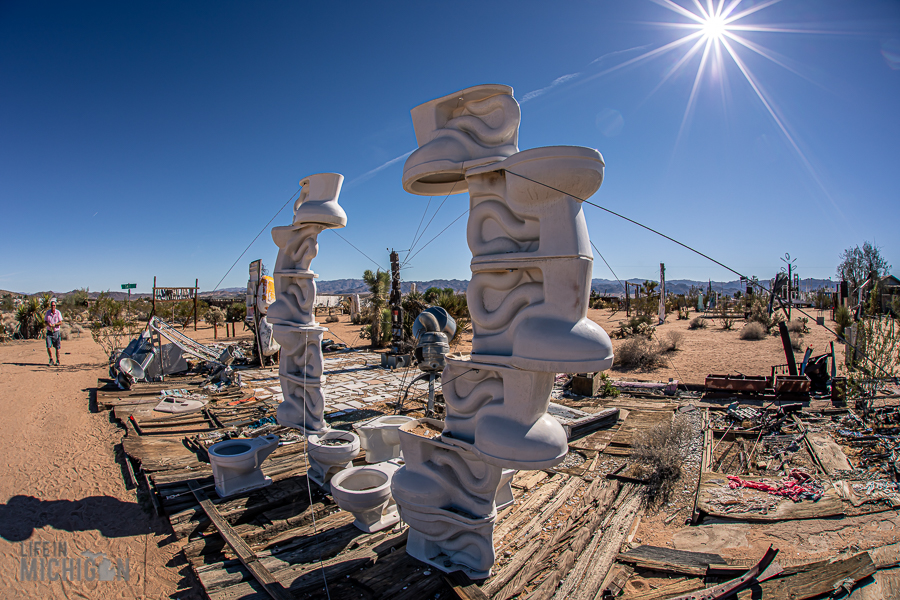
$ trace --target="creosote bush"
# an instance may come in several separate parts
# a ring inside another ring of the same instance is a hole
[[[683,332],[676,330],[667,331],[661,342],[661,347],[663,351],[668,352],[677,350],[679,345],[683,339],[684,335]]]
[[[635,337],[627,340],[620,345],[615,351],[615,364],[621,367],[630,368],[637,368],[651,370],[662,364],[663,360],[659,347],[644,337]]]
[[[700,329],[708,327],[708,323],[703,317],[697,316],[690,321],[689,325],[689,329]]]
[[[691,438],[694,433],[689,421],[685,418],[677,418],[672,421],[660,423],[648,430],[635,433],[633,440],[631,458],[637,465],[638,475],[648,481],[645,492],[650,502],[666,502],[671,494],[682,472],[682,465],[690,445]]]
[[[742,340],[761,340],[767,337],[768,333],[763,325],[758,322],[752,321],[746,324],[741,330],[738,337]]]
[[[800,319],[793,319],[787,322],[786,326],[789,332],[798,334],[802,334],[808,332],[809,330],[807,326],[809,320],[805,318]]]

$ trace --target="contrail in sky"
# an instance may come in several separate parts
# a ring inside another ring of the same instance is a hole
[[[579,77],[583,74],[578,72],[564,75],[557,78],[548,86],[526,93],[520,101],[521,105],[548,92],[554,88]],[[642,50],[650,46],[649,44],[632,48],[610,52],[595,59],[588,66],[604,61],[606,59],[636,51]]]
[[[392,159],[373,169],[355,178],[346,185],[349,187],[367,180],[376,174],[385,169],[402,160],[404,160],[415,150],[410,150],[410,151]]]
[[[615,56],[641,50],[648,48],[652,44],[648,44],[644,45],[627,49],[610,52],[599,57],[593,60],[590,64],[594,64],[602,61],[605,59]]]
[[[580,73],[569,74],[564,75],[555,79],[549,86],[532,91],[525,94],[520,101],[520,105],[532,99],[542,95],[557,86],[576,78],[582,74]]]

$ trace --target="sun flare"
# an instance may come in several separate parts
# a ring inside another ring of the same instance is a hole
[[[701,26],[701,30],[707,38],[714,40],[718,40],[726,33],[726,24],[725,19],[718,15],[713,15],[706,19]]]

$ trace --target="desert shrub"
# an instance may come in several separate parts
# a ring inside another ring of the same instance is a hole
[[[103,349],[107,356],[111,357],[115,351],[125,348],[129,342],[141,332],[143,328],[143,324],[131,323],[119,317],[108,326],[103,326],[98,322],[94,322],[90,328],[93,340]]]
[[[684,336],[683,332],[676,330],[669,330],[660,343],[661,349],[666,352],[674,351],[678,349],[678,345],[682,342]]]
[[[702,316],[697,316],[690,321],[689,325],[689,329],[697,329],[708,328],[708,323]]]
[[[60,327],[60,338],[63,340],[69,340],[72,329],[67,323],[63,323]]]
[[[101,292],[95,302],[89,307],[89,318],[101,327],[109,327],[122,316],[124,308],[123,304],[110,297],[109,292]]]
[[[153,305],[151,301],[141,298],[130,303],[130,312],[139,320],[144,321],[148,321],[153,310]]]
[[[659,347],[644,337],[635,337],[627,340],[620,345],[615,351],[615,364],[621,367],[630,368],[638,368],[651,370],[659,366],[664,362]]]
[[[243,322],[246,317],[247,310],[245,302],[234,302],[227,307],[225,320],[230,323]]]
[[[84,331],[84,329],[80,324],[76,323],[71,323],[70,326],[71,332],[75,334],[82,334]]]
[[[606,372],[600,374],[601,382],[603,387],[598,391],[600,398],[617,398],[620,394],[620,390],[616,386],[612,385],[612,381]]]
[[[807,318],[802,318],[798,319],[793,319],[787,322],[786,326],[789,332],[794,333],[801,334],[806,333],[809,331]]]
[[[762,324],[752,321],[746,324],[741,330],[738,337],[742,340],[760,340],[767,337],[768,333]]]
[[[694,433],[689,421],[684,418],[677,418],[673,421],[660,423],[648,430],[635,433],[632,444],[631,458],[637,465],[638,474],[648,482],[644,490],[650,502],[663,502],[667,501],[682,473],[682,465],[690,445],[691,439]]]
[[[677,319],[680,320],[688,320],[690,317],[690,306],[686,306],[678,308]]]
[[[626,338],[638,335],[643,335],[650,337],[656,329],[651,325],[652,321],[652,317],[646,314],[632,316],[628,321],[620,324],[619,329],[613,332],[613,336],[617,338]]]
[[[174,305],[174,320],[185,329],[194,319],[194,306],[193,301],[182,301]]]
[[[790,342],[793,349],[798,351],[803,349],[803,335],[799,333],[789,333]]]
[[[10,312],[15,310],[15,305],[13,297],[10,295],[4,295],[0,300],[0,311]]]
[[[834,318],[836,325],[836,332],[840,337],[844,337],[845,329],[850,326],[852,319],[849,309],[845,306],[841,305],[836,309]]]
[[[777,326],[779,313],[775,313],[776,317],[768,313],[768,304],[767,299],[760,295],[755,295],[751,302],[749,311],[750,313],[748,321],[756,322],[763,326],[767,332],[771,330],[773,326]]]
[[[68,313],[78,311],[88,306],[89,293],[88,288],[81,288],[66,295],[60,302],[59,310],[64,310]]]
[[[900,328],[894,319],[887,317],[862,319],[857,326],[857,336],[856,341],[857,353],[866,356],[854,359],[854,368],[850,375],[852,384],[858,381],[865,395],[874,396],[879,384],[874,378],[896,377],[900,371]]]

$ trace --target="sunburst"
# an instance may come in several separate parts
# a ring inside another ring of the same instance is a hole
[[[681,139],[696,103],[702,81],[709,71],[724,75],[729,59],[746,81],[766,111],[817,185],[834,207],[840,212],[839,208],[782,117],[773,100],[746,62],[737,52],[739,47],[761,56],[779,66],[799,75],[774,53],[741,35],[748,32],[789,33],[827,33],[808,29],[791,29],[740,22],[747,17],[780,2],[780,0],[769,0],[739,11],[742,0],[706,0],[705,6],[700,0],[692,0],[693,6],[688,8],[670,0],[651,0],[657,4],[684,18],[688,22],[674,23],[656,23],[661,26],[688,29],[690,33],[661,47],[634,58],[609,70],[615,70],[674,50],[692,43],[688,49],[651,92],[652,96],[674,74],[683,69],[699,53],[700,63],[695,76],[676,141]]]

